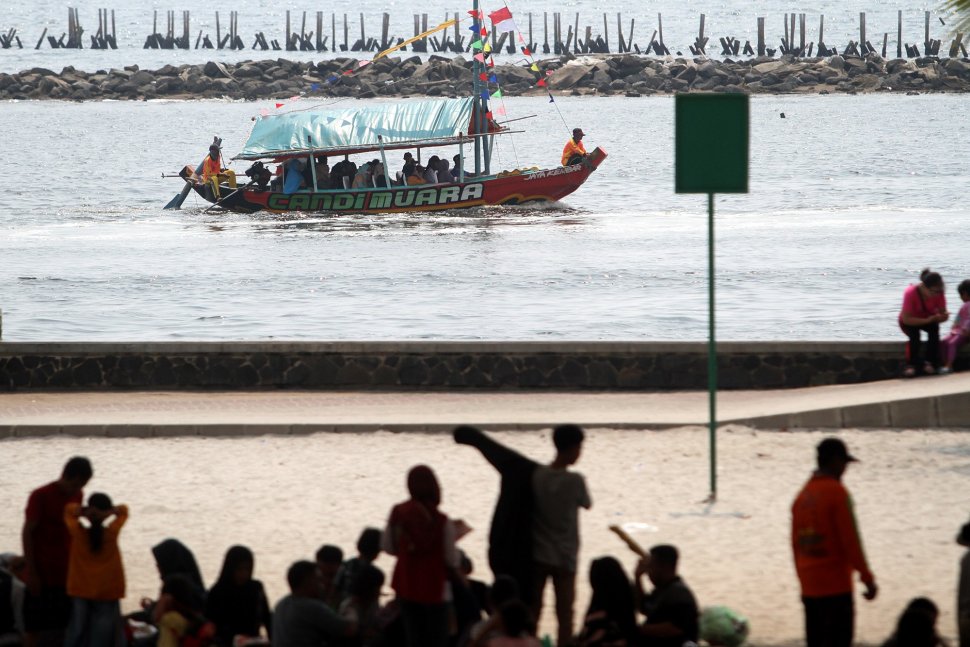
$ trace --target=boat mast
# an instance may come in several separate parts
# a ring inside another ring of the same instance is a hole
[[[473,80],[475,131],[475,175],[482,175],[482,165],[484,161],[484,174],[488,176],[490,164],[487,139],[483,136],[487,129],[487,121],[486,114],[488,110],[487,99],[483,96],[487,91],[487,84],[480,81],[481,76],[487,69],[485,63],[473,58]],[[481,17],[479,6],[479,0],[473,0],[473,24],[474,30],[483,46],[481,51],[484,55],[484,46],[486,39],[482,34],[483,23]]]

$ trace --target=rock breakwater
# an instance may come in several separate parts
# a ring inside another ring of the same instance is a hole
[[[654,94],[695,91],[761,93],[970,92],[970,59],[926,57],[913,59],[884,59],[874,54],[864,58],[834,56],[814,59],[761,57],[742,61],[699,58],[657,58],[625,54],[581,57],[565,56],[538,62],[538,73],[520,65],[497,65],[493,70],[505,96],[540,94],[609,95],[644,96]],[[461,57],[411,58],[386,58],[363,64],[354,58],[340,58],[312,63],[282,59],[241,62],[237,64],[169,65],[150,71],[133,66],[89,73],[68,66],[59,73],[36,67],[16,74],[0,74],[0,100],[54,99],[80,101],[106,99],[125,100],[223,98],[254,100],[304,95],[366,98],[405,96],[448,96],[468,93],[472,62]]]

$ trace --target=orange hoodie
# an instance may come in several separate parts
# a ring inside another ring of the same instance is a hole
[[[72,503],[65,506],[64,519],[72,538],[67,583],[67,593],[71,596],[90,600],[107,601],[119,600],[125,598],[125,579],[121,556],[118,545],[118,535],[128,516],[127,506],[118,506],[119,512],[109,525],[105,527],[102,545],[100,551],[96,553],[91,552],[87,529],[79,523],[78,512],[81,506],[77,503]]]
[[[792,506],[792,545],[796,569],[801,585],[802,595],[806,597],[821,597],[852,593],[852,570],[859,571],[863,583],[874,583],[874,577],[867,564],[856,522],[850,494],[837,478],[816,472],[798,495]]]

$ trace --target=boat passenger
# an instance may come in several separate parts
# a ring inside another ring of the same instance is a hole
[[[282,192],[287,195],[295,193],[306,186],[304,178],[304,171],[306,167],[306,163],[303,159],[297,158],[291,158],[284,163],[283,187]]]
[[[419,185],[425,183],[424,172],[425,169],[419,164],[412,164],[405,167],[405,180],[408,185]]]
[[[572,130],[572,138],[568,140],[564,147],[561,162],[562,166],[569,166],[581,162],[587,153],[583,144],[582,140],[584,133],[579,127]]]
[[[316,178],[316,185],[318,189],[325,189],[330,187],[330,168],[328,164],[326,156],[317,156],[315,159],[313,168]],[[308,186],[313,186],[312,179],[308,184]]]
[[[409,176],[408,169],[409,165],[413,165],[416,163],[413,156],[411,152],[405,152],[403,157],[404,161],[404,165],[402,169],[402,174],[405,179]]]
[[[438,163],[437,169],[437,175],[439,183],[450,182],[452,178],[450,168],[450,164],[446,158],[441,158]]]
[[[453,165],[450,174],[455,181],[459,180],[462,174],[461,154],[456,154],[453,158]],[[475,174],[465,169],[464,174],[464,178],[474,177]]]
[[[354,176],[351,186],[353,188],[365,188],[371,186],[371,178],[372,162],[369,162],[362,165]]]
[[[432,156],[428,161],[428,163],[424,171],[424,178],[425,182],[432,184],[438,183],[438,177],[437,172],[439,161],[440,161],[438,156]]]
[[[379,188],[386,187],[386,181],[384,165],[378,160],[372,160],[372,169],[371,173],[373,180],[373,185]]]
[[[331,188],[338,189],[348,188],[357,172],[357,165],[353,162],[349,160],[349,155],[345,155],[344,160],[335,164],[331,170]],[[347,178],[347,184],[345,188],[343,178]]]
[[[203,163],[202,174],[202,183],[210,187],[216,199],[220,199],[220,192],[219,187],[220,183],[224,181],[228,183],[231,188],[236,188],[236,180],[234,171],[222,168],[221,150],[218,145],[214,144],[209,147],[209,154],[205,159]]]

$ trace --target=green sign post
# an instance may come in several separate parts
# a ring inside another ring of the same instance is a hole
[[[680,94],[675,99],[675,189],[677,193],[706,193],[708,197],[708,264],[709,320],[708,365],[710,470],[710,502],[715,501],[717,492],[716,471],[716,419],[717,363],[715,326],[714,193],[748,193],[749,121],[749,103],[747,94]]]

